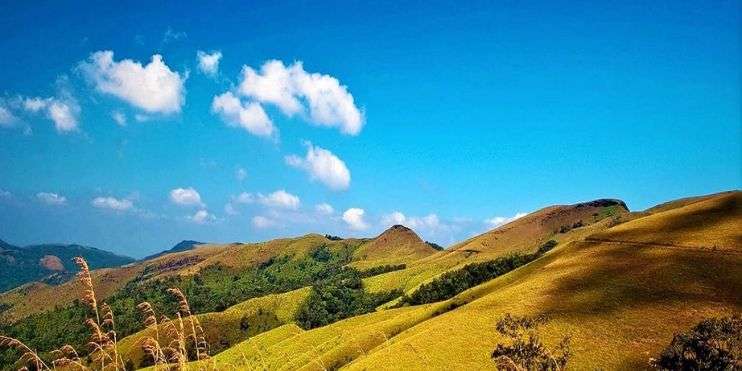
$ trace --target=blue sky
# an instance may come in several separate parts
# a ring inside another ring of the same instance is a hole
[[[166,248],[182,239],[223,242],[250,241],[315,232],[371,237],[396,221],[414,227],[424,238],[447,245],[544,206],[608,197],[624,199],[633,210],[671,199],[738,188],[742,183],[742,128],[740,86],[740,5],[738,1],[694,2],[529,2],[338,2],[141,2],[124,5],[95,3],[75,6],[49,1],[4,4],[0,29],[0,238],[15,244],[74,241],[138,257]]]

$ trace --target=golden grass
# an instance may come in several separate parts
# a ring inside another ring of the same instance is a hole
[[[699,241],[739,241],[739,229],[727,228],[742,223],[736,204],[730,209],[730,203],[740,196],[736,194],[721,196],[644,217],[640,214],[624,215],[626,219],[637,218],[616,226],[609,220],[560,235],[560,244],[541,259],[460,294],[449,300],[433,304],[378,311],[308,331],[297,331],[288,336],[277,336],[271,342],[271,331],[235,346],[213,358],[213,365],[243,369],[305,369],[320,370],[341,367],[360,370],[443,369],[495,369],[490,355],[497,343],[505,340],[494,330],[496,321],[507,313],[520,316],[548,315],[551,320],[538,331],[547,345],[554,346],[566,335],[571,336],[573,356],[568,367],[574,369],[646,369],[648,359],[669,343],[674,333],[685,330],[704,318],[742,312],[742,244],[736,242],[727,249],[707,249],[694,243]],[[654,228],[661,228],[667,240],[690,247],[682,248],[641,243],[641,238]],[[640,242],[613,243],[590,240],[592,234],[630,237]],[[413,264],[431,265],[444,254],[437,254]],[[702,228],[694,228],[683,221],[697,218],[705,221]]]

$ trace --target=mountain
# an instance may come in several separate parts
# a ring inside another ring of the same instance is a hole
[[[307,331],[290,323],[251,338],[213,357],[210,362],[240,369],[256,363],[267,369],[288,368],[296,369],[341,368],[350,370],[445,369],[495,369],[490,357],[497,344],[507,342],[495,329],[495,324],[507,314],[518,316],[546,316],[548,323],[537,330],[547,346],[554,347],[563,336],[569,336],[572,354],[568,364],[569,369],[647,369],[648,358],[657,356],[676,334],[692,327],[703,319],[730,315],[742,311],[742,215],[740,211],[741,192],[708,196],[697,202],[665,205],[656,213],[621,213],[621,220],[611,219],[550,236],[563,238],[553,250],[529,264],[463,292],[450,299],[429,304],[381,310]],[[545,210],[535,224],[546,223],[545,216],[559,210],[577,210],[573,207]],[[500,229],[514,230],[516,221]],[[519,223],[533,223],[527,219]]]
[[[735,191],[668,202],[643,211],[630,211],[621,200],[604,199],[574,204],[549,206],[438,252],[409,228],[397,225],[370,239],[345,239],[314,234],[254,243],[184,245],[183,249],[121,267],[93,270],[92,276],[99,302],[108,302],[115,310],[120,355],[135,368],[149,362],[141,347],[144,337],[154,335],[154,328],[144,329],[135,303],[148,300],[159,314],[171,315],[173,301],[164,288],[181,286],[204,329],[211,356],[208,367],[246,369],[259,365],[264,369],[493,369],[492,350],[506,340],[495,329],[495,324],[508,313],[514,316],[544,316],[549,320],[537,333],[549,348],[565,335],[571,337],[570,369],[645,369],[649,357],[656,356],[674,337],[704,319],[742,312],[742,208],[742,192]],[[68,334],[85,334],[84,312],[73,305],[82,290],[76,280],[54,287],[42,282],[0,294],[0,330],[25,339],[33,349],[53,349],[69,342],[83,348],[87,337]],[[331,318],[327,325],[307,326],[300,317],[308,304],[326,303],[309,314]],[[422,305],[394,297],[444,288],[446,284],[456,286],[449,296],[419,295]],[[471,275],[487,272],[494,262],[511,262],[530,257],[505,271],[481,280],[471,280]],[[19,248],[0,244],[2,251],[14,251]],[[169,324],[163,323],[159,332],[162,337]]]
[[[175,245],[171,248],[167,250],[148,256],[140,260],[150,260],[167,254],[185,251],[191,250],[195,248],[199,245],[201,245],[204,243],[191,240],[183,240]]]
[[[360,269],[365,269],[375,266],[408,264],[414,261],[434,254],[439,251],[424,241],[411,229],[401,225],[394,225],[373,239],[360,246],[354,253],[354,261],[353,266]]]
[[[7,290],[26,283],[43,279],[52,276],[48,282],[59,283],[68,279],[78,269],[72,261],[75,256],[84,256],[91,268],[113,267],[131,263],[133,259],[95,248],[73,244],[69,245],[57,244],[44,244],[21,247],[12,245],[0,240],[0,292]]]

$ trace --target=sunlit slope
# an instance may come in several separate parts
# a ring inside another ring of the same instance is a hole
[[[599,224],[603,229],[611,225],[632,218],[623,202],[616,200],[597,200],[589,202],[570,205],[551,206],[532,213],[514,221],[460,243],[446,250],[416,261],[408,265],[407,269],[369,278],[364,281],[370,291],[383,291],[397,288],[408,291],[444,272],[469,263],[490,260],[509,254],[519,252],[533,252],[542,244],[551,239],[564,242],[581,237],[588,226]]]
[[[207,342],[211,345],[212,353],[223,350],[248,338],[288,323],[293,323],[295,312],[309,294],[309,287],[280,294],[267,295],[262,297],[251,299],[231,307],[222,312],[199,314],[197,316],[204,330]],[[119,351],[123,359],[130,360],[134,366],[140,366],[145,356],[141,347],[143,339],[147,337],[154,337],[154,329],[149,328],[122,339],[119,343]],[[166,325],[161,325],[160,342],[165,345],[171,341],[166,335]]]
[[[237,270],[251,268],[267,262],[273,258],[280,257],[299,258],[305,256],[322,245],[331,251],[350,255],[364,240],[348,239],[333,241],[315,233],[300,237],[279,239],[266,242],[246,244],[237,243],[224,245],[203,244],[192,250],[164,255],[150,260],[139,262],[120,268],[102,269],[92,271],[93,283],[99,300],[103,301],[132,280],[137,279],[149,280],[174,275],[192,275],[209,266],[218,265]],[[59,286],[55,286],[39,283],[32,283],[0,295],[0,303],[12,304],[11,308],[2,313],[3,318],[15,320],[59,306],[70,305],[74,299],[78,299],[82,290],[77,280],[72,280]]]
[[[721,193],[712,197],[706,197],[679,207],[671,208],[666,211],[647,216],[591,236],[589,240],[619,243],[640,243],[679,248],[696,248],[724,250],[738,250],[742,243],[742,192]]]
[[[650,356],[654,356],[671,340],[674,333],[687,329],[704,318],[742,311],[742,247],[739,241],[740,228],[730,230],[729,225],[741,226],[742,220],[738,208],[739,193],[717,197],[649,217],[637,219],[615,227],[619,234],[613,235],[613,228],[599,235],[645,236],[653,228],[664,228],[648,235],[657,238],[661,232],[668,241],[685,246],[691,246],[706,239],[733,243],[730,248],[710,250],[704,246],[679,248],[658,245],[575,241],[560,247],[530,265],[461,294],[456,300],[470,303],[424,322],[402,333],[386,344],[355,360],[349,369],[421,369],[421,354],[425,354],[425,369],[445,369],[453,367],[468,369],[493,368],[489,355],[500,339],[494,329],[495,322],[505,313],[524,315],[546,314],[553,320],[541,330],[546,340],[555,343],[560,336],[571,335],[573,355],[570,365],[575,369],[642,369]],[[703,229],[688,224],[686,220],[704,220]]]
[[[352,266],[362,270],[377,266],[407,264],[436,253],[437,251],[418,236],[415,232],[408,228],[400,225],[396,225],[391,227],[375,238],[361,245],[354,253]]]

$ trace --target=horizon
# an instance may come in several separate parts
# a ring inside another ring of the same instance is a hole
[[[452,7],[443,2],[420,4],[302,3],[287,5],[259,2],[248,6],[238,3],[87,4],[76,9],[60,3],[12,3],[0,17],[0,159],[0,240],[19,246],[49,243],[78,244],[138,258],[162,251],[185,239],[206,242],[254,242],[312,233],[371,238],[395,223],[412,228],[423,240],[449,246],[547,206],[616,197],[634,211],[681,198],[742,189],[742,121],[740,11],[735,0],[711,4],[626,2],[618,5],[561,3],[495,4],[477,1]]]

